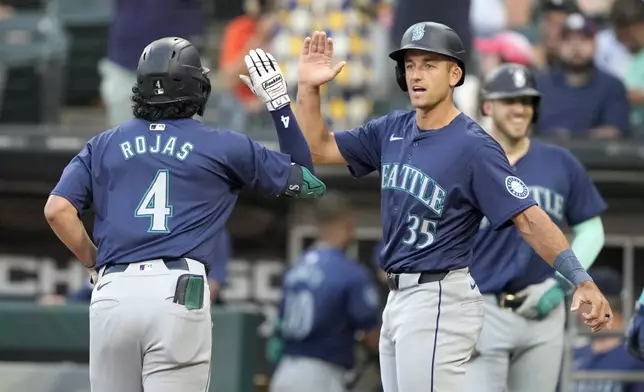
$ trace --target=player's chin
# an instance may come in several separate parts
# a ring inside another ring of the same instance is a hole
[[[505,124],[505,128],[506,132],[510,137],[519,139],[527,136],[529,128],[529,124],[525,123],[511,123]]]
[[[411,95],[410,94],[411,103],[414,108],[419,109],[431,108],[433,106],[430,97],[425,96]]]

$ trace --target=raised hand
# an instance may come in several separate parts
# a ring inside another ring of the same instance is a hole
[[[334,79],[346,64],[343,60],[332,67],[331,62],[333,54],[333,42],[332,38],[327,38],[326,33],[324,32],[315,31],[312,37],[306,37],[303,46],[298,65],[298,84],[302,86],[318,87]]]

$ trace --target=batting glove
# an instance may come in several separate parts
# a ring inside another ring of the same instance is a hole
[[[245,62],[250,76],[239,75],[240,78],[248,87],[266,106],[269,111],[274,111],[287,105],[291,102],[287,92],[287,85],[281,70],[275,58],[270,54],[266,53],[261,49],[256,49],[251,51],[245,57]]]
[[[516,309],[515,313],[530,319],[541,319],[545,317],[563,301],[565,296],[562,289],[554,278],[549,278],[542,282],[537,284],[530,285],[520,292],[515,296],[525,296],[525,299],[521,306]]]
[[[636,308],[636,312],[631,319],[626,330],[626,343],[628,351],[630,354],[639,359],[644,360],[644,305],[638,301]]]

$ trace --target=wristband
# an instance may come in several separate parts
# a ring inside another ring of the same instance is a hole
[[[579,261],[571,249],[567,249],[558,254],[553,264],[553,268],[557,270],[562,276],[577,286],[583,282],[588,281],[594,281],[581,265]]]

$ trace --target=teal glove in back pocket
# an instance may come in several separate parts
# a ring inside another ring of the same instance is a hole
[[[183,274],[178,279],[174,298],[174,302],[178,304],[183,305],[189,310],[201,309],[203,306],[205,286],[205,281],[203,276],[199,275]]]

